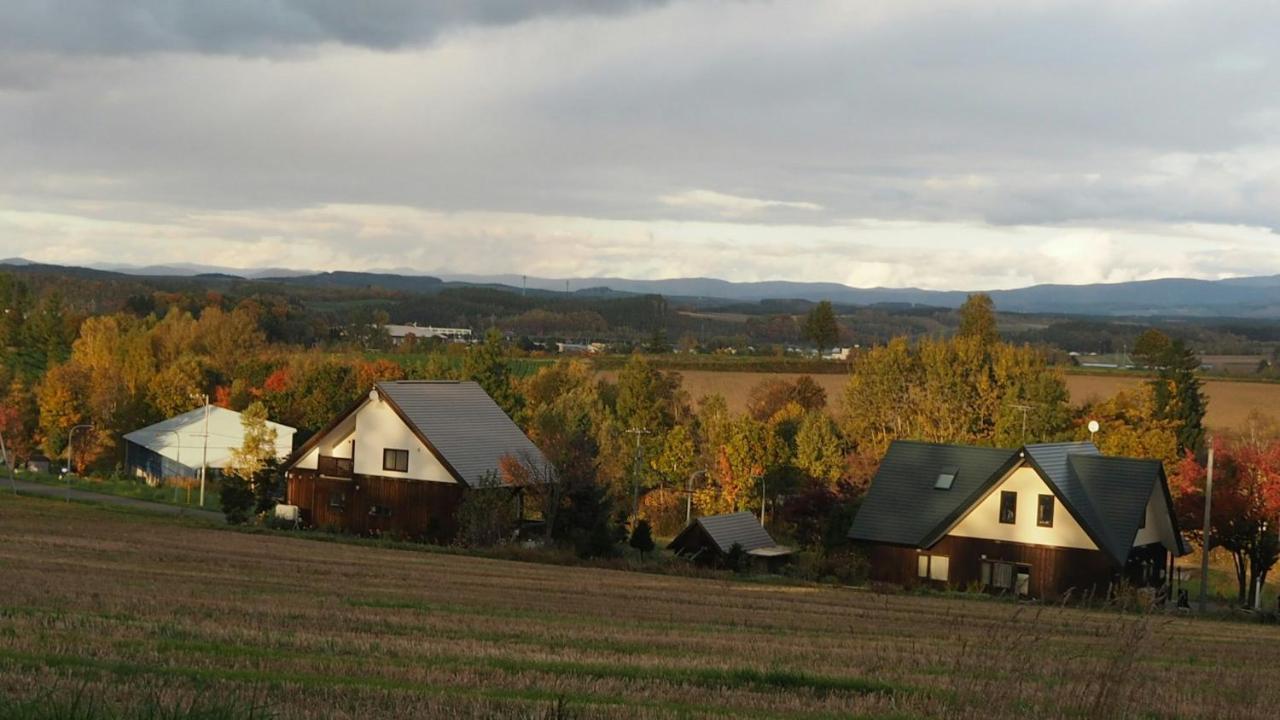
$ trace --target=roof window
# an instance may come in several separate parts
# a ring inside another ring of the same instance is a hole
[[[941,468],[936,480],[933,488],[941,490],[950,490],[958,473],[958,467],[952,466]]]

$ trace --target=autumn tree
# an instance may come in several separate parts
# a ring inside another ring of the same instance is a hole
[[[989,295],[982,293],[974,293],[969,295],[958,311],[960,323],[957,333],[959,337],[976,339],[984,346],[989,346],[999,342],[1000,338],[997,327],[994,303]]]
[[[1233,559],[1238,587],[1237,601],[1245,606],[1255,603],[1257,583],[1264,581],[1280,555],[1280,438],[1224,437],[1214,439],[1215,462],[1209,545],[1204,551],[1221,546]],[[1206,469],[1188,452],[1171,479],[1172,491],[1177,500],[1180,526],[1204,545],[1202,534]]]
[[[1143,332],[1135,341],[1132,352],[1132,357],[1145,367],[1152,368],[1158,367],[1164,364],[1168,357],[1171,349],[1172,342],[1166,334],[1156,329],[1152,328]]]
[[[479,384],[510,417],[519,418],[522,408],[522,399],[515,389],[513,382],[513,376],[501,332],[491,328],[482,343],[470,347],[464,362],[463,377]]]
[[[820,356],[824,350],[835,346],[839,338],[839,327],[831,301],[823,300],[811,309],[801,327],[802,337],[815,345]]]
[[[224,469],[225,474],[236,476],[250,482],[277,454],[277,430],[269,424],[266,406],[260,402],[253,402],[241,414],[241,422],[243,439],[240,447],[232,449],[230,457]]]
[[[147,391],[147,398],[161,417],[171,417],[187,411],[196,405],[205,385],[204,380],[204,369],[197,357],[186,355],[165,366],[151,378]]]
[[[805,415],[799,426],[795,439],[794,464],[809,477],[824,484],[833,485],[845,474],[845,452],[835,424],[825,413],[811,411]]]
[[[1077,440],[1093,439],[1103,455],[1154,459],[1159,460],[1168,468],[1173,468],[1180,460],[1176,421],[1157,417],[1152,387],[1141,386],[1130,391],[1121,391],[1110,398],[1089,404],[1080,410],[1074,436]],[[1090,433],[1087,426],[1090,419],[1099,422],[1100,430],[1096,434]]]
[[[792,382],[783,379],[769,378],[761,381],[751,388],[748,394],[747,411],[757,420],[766,421],[789,403],[795,402],[803,411],[819,410],[825,407],[827,400],[826,391],[809,376],[804,374]]]

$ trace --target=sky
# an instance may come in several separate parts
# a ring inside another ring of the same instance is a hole
[[[1213,278],[1280,273],[1280,3],[1160,2],[947,1],[509,0],[218,0],[9,0],[0,27],[0,254],[59,264],[197,263],[227,267],[652,278],[704,276],[740,281],[776,279],[938,289],[985,289],[1175,277]]]

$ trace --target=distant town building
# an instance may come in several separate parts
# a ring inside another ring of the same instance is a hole
[[[469,342],[472,338],[472,331],[468,328],[458,328],[427,326],[420,326],[412,323],[407,325],[387,324],[385,327],[393,345],[400,345],[407,337],[412,336],[418,339],[439,339],[456,342]]]

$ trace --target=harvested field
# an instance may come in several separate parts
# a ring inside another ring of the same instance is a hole
[[[1265,414],[1280,415],[1280,383],[1241,382],[1209,379],[1204,382],[1209,401],[1206,424],[1220,428],[1242,427],[1250,413],[1255,410]],[[787,373],[720,372],[719,371],[680,371],[686,388],[694,400],[706,394],[719,393],[725,396],[732,410],[739,412],[745,410],[748,394],[753,386],[765,379],[773,378],[793,380],[800,374]],[[1072,401],[1080,405],[1089,400],[1109,397],[1120,390],[1136,387],[1145,380],[1139,377],[1112,375],[1068,374],[1066,378]],[[837,405],[847,380],[847,374],[818,374],[810,376],[827,391],[829,400]],[[601,374],[613,378],[617,373],[607,372]]]
[[[878,594],[846,589],[708,580],[522,563],[243,533],[51,501],[3,496],[0,507],[0,716],[57,717],[78,697],[80,705],[179,708],[150,717],[213,717],[620,717],[1044,717],[1272,718],[1280,698],[1280,630],[1265,626],[1018,605],[992,600]]]

